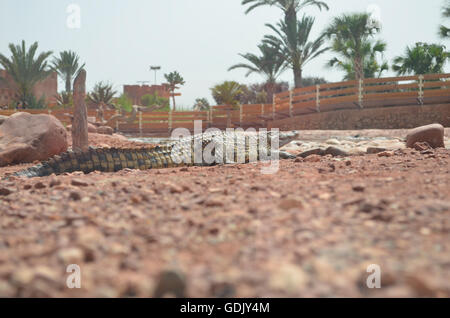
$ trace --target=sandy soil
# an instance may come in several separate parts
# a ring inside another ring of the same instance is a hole
[[[412,150],[401,150],[388,157],[371,155],[343,158],[317,157],[281,161],[278,173],[264,176],[260,169],[268,163],[200,168],[196,167],[143,171],[126,170],[113,174],[104,173],[76,174],[54,177],[0,181],[0,296],[151,297],[163,290],[194,297],[331,297],[335,296],[366,297],[450,297],[450,150],[441,149],[422,153]],[[79,264],[81,271],[81,289],[66,288],[66,269],[69,264]],[[368,289],[366,283],[370,263],[381,266],[381,289]],[[0,175],[23,168],[23,166],[0,168]]]

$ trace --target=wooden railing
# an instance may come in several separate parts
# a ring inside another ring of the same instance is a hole
[[[370,79],[326,84],[296,89],[274,95],[273,104],[240,105],[234,107],[230,106],[213,106],[207,111],[138,112],[136,118],[133,122],[113,121],[110,125],[118,131],[123,133],[149,135],[154,134],[164,135],[177,128],[185,128],[193,131],[196,122],[203,130],[209,127],[224,129],[229,126],[246,128],[251,127],[259,128],[267,127],[268,121],[320,112],[326,112],[347,109],[357,109],[410,105],[418,105],[442,103],[450,103],[450,74],[431,74],[426,75]],[[71,123],[70,110],[61,109],[53,110],[28,110],[24,111],[34,114],[48,113],[53,115],[66,125]],[[94,121],[99,121],[98,110],[88,110],[88,116]],[[106,110],[103,116],[106,121],[118,113],[114,110]],[[10,115],[18,111],[12,110],[1,110],[0,115]]]
[[[426,75],[369,79],[358,81],[351,81],[318,85],[310,87],[301,88],[275,95],[274,100],[275,108],[273,117],[277,118],[290,117],[317,112],[333,111],[343,109],[357,109],[379,107],[396,106],[418,104],[422,105],[443,102],[450,102],[450,74],[431,74]]]

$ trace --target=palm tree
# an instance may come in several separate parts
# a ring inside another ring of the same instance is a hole
[[[103,109],[103,105],[115,107],[112,104],[114,96],[117,92],[113,90],[113,88],[112,84],[108,83],[99,82],[97,83],[96,83],[92,91],[87,96],[88,100],[96,105],[100,108]]]
[[[169,84],[169,89],[172,95],[173,101],[173,108],[174,112],[176,110],[175,95],[175,90],[181,88],[177,85],[182,85],[186,84],[182,76],[176,71],[164,75],[166,79],[166,80]]]
[[[381,77],[382,73],[388,70],[389,66],[386,61],[378,62],[377,55],[381,55],[382,56],[386,49],[386,43],[377,40],[374,44],[370,41],[365,41],[362,52],[364,52],[363,61],[363,70],[364,78],[370,78]],[[342,58],[338,58],[336,57],[330,60],[326,65],[330,67],[335,67],[345,72],[344,80],[355,80],[357,75],[355,69],[353,61],[352,56],[345,53],[349,52],[344,50],[341,52]]]
[[[38,48],[38,42],[33,43],[27,50],[25,41],[21,41],[21,45],[8,44],[12,55],[8,58],[2,54],[0,54],[0,63],[16,84],[18,99],[22,104],[27,105],[31,101],[35,101],[36,99],[33,94],[33,89],[36,83],[46,78],[52,72],[47,65],[47,58],[53,53],[50,51],[40,53],[35,59],[36,52]]]
[[[441,25],[440,28],[439,33],[442,38],[450,38],[450,28],[448,28],[443,25]],[[447,19],[450,18],[450,0],[447,0],[445,5],[443,7],[442,16]]]
[[[396,57],[394,60],[393,70],[397,72],[398,75],[411,74],[417,75],[435,73],[442,73],[446,62],[450,55],[450,53],[446,51],[446,47],[444,45],[434,44],[430,44],[418,42],[414,47],[407,47],[404,55]]]
[[[252,11],[256,8],[262,6],[275,6],[281,9],[286,17],[284,19],[286,24],[293,23],[297,22],[297,13],[306,7],[311,6],[315,6],[321,10],[324,8],[329,11],[328,5],[324,1],[310,0],[243,0],[242,5],[250,4],[250,7],[246,10],[246,14]]]
[[[321,54],[328,50],[328,48],[322,48],[324,41],[324,35],[319,36],[318,38],[312,41],[309,41],[310,34],[315,20],[313,17],[303,16],[303,18],[295,23],[286,23],[282,20],[277,24],[278,28],[270,24],[265,24],[276,33],[276,36],[272,35],[266,35],[264,41],[269,44],[277,47],[282,58],[286,60],[287,65],[293,69],[295,87],[298,88],[302,86],[302,75],[304,66],[309,62]]]
[[[53,63],[53,69],[61,76],[65,83],[65,93],[71,93],[72,89],[72,79],[84,68],[85,64],[79,66],[79,56],[75,52],[71,51],[61,51],[59,57],[54,58]]]
[[[275,84],[278,77],[285,71],[286,67],[286,61],[283,56],[279,54],[279,50],[277,47],[263,43],[258,46],[261,53],[261,56],[256,55],[251,53],[244,54],[240,54],[243,58],[250,62],[250,64],[241,63],[234,65],[228,69],[228,71],[239,68],[243,68],[248,70],[246,77],[253,73],[258,73],[264,75],[266,79],[266,84],[268,88],[268,92],[269,99],[272,99],[273,91],[274,91],[273,87]]]
[[[231,109],[238,105],[240,96],[243,93],[242,86],[238,83],[234,81],[226,81],[221,84],[215,86],[211,89],[212,95],[214,99],[218,105],[224,105],[231,106],[227,108],[227,127],[231,127]]]
[[[364,67],[366,63],[365,59],[371,55],[372,48],[377,47],[381,48],[386,46],[383,42],[379,41],[374,45],[371,44],[371,38],[380,31],[380,26],[372,21],[372,19],[370,15],[366,13],[357,13],[353,14],[345,14],[339,17],[334,18],[333,22],[328,27],[325,32],[328,38],[332,40],[332,45],[331,50],[344,57],[345,60],[351,61],[355,75],[356,80],[364,79]]]

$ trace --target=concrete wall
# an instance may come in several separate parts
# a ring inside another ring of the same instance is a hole
[[[318,113],[277,120],[273,122],[268,122],[268,128],[278,128],[281,130],[346,130],[369,129],[393,129],[412,128],[423,125],[434,123],[440,123],[446,127],[450,127],[450,104],[440,104],[421,106],[417,105],[409,106],[389,107],[381,108],[346,110]]]

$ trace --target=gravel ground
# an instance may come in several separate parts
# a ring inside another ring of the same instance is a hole
[[[260,174],[266,163],[142,171],[126,170],[112,174],[104,173],[80,174],[0,181],[0,296],[39,297],[144,297],[161,296],[165,290],[178,295],[196,297],[450,297],[450,149],[421,152],[405,149],[381,155],[370,155],[341,158],[311,156],[305,159],[283,160],[277,173],[272,175]],[[66,288],[68,264],[78,264],[81,270],[81,289]],[[378,264],[381,269],[381,289],[369,289],[366,285],[369,264]],[[0,175],[21,169],[28,165],[0,168]]]

